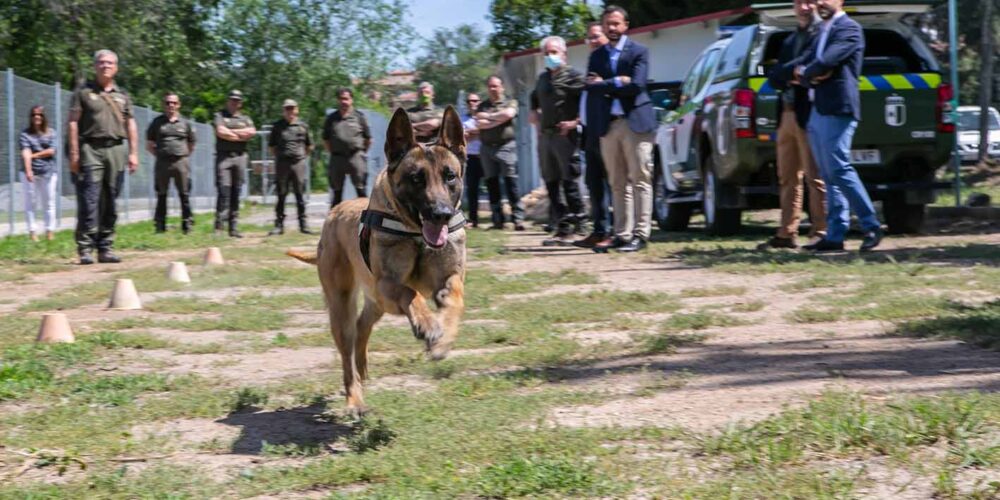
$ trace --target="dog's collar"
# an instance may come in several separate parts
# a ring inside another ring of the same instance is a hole
[[[409,230],[408,226],[401,220],[389,213],[369,209],[362,212],[359,231],[363,231],[366,227],[372,230],[400,236],[411,237],[422,237],[422,232]],[[462,212],[458,211],[448,222],[448,227],[449,233],[455,232],[465,227],[466,220]]]

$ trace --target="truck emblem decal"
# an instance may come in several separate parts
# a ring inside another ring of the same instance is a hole
[[[902,97],[897,95],[893,95],[886,98],[885,113],[885,121],[887,125],[895,127],[902,127],[906,122],[906,110],[905,99]]]

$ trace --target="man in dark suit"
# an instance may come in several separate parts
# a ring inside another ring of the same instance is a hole
[[[600,146],[612,191],[615,236],[610,242],[593,247],[596,252],[604,253],[611,249],[623,252],[635,252],[645,248],[651,231],[652,199],[652,158],[656,125],[652,104],[646,89],[649,67],[649,52],[647,48],[629,39],[625,34],[628,29],[628,15],[623,8],[608,4],[601,17],[604,32],[610,43],[591,53],[588,66],[587,91],[603,98],[603,102],[588,119],[588,126],[601,137]]]
[[[585,182],[589,193],[593,226],[592,232],[585,238],[575,241],[573,245],[582,248],[593,248],[598,245],[608,246],[611,242],[610,189],[607,179],[607,174],[600,151],[600,136],[587,127],[587,114],[597,114],[600,107],[604,102],[604,96],[596,93],[592,98],[585,89],[581,95],[580,112],[580,123],[582,127],[581,144],[586,160]],[[586,39],[591,51],[603,50],[608,41],[599,22],[589,23]]]
[[[801,85],[809,87],[813,108],[808,124],[810,144],[827,186],[828,232],[826,237],[803,248],[813,251],[842,251],[850,220],[850,209],[856,213],[864,233],[864,238],[859,251],[866,252],[876,247],[882,239],[881,225],[876,216],[872,202],[857,172],[850,163],[850,153],[853,136],[861,116],[859,82],[865,45],[863,30],[859,24],[848,17],[843,10],[843,0],[818,0],[818,13],[823,20],[816,41],[803,57],[790,63],[794,76]]]
[[[806,129],[812,107],[807,90],[800,85],[790,85],[793,75],[793,68],[784,69],[784,65],[805,53],[813,42],[819,26],[815,0],[795,0],[794,6],[799,28],[784,40],[778,62],[769,74],[769,82],[772,87],[781,91],[781,109],[778,115],[779,122],[776,145],[781,217],[777,234],[757,247],[762,250],[772,248],[797,248],[796,240],[803,200],[803,176],[809,189],[811,228],[809,234],[812,243],[826,236],[826,188],[811,151]]]

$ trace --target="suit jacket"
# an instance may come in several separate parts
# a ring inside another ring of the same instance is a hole
[[[865,46],[863,30],[858,23],[844,14],[832,21],[825,48],[822,54],[817,54],[821,33],[817,33],[813,43],[808,51],[796,61],[791,62],[794,66],[805,65],[803,86],[811,86],[811,80],[832,71],[831,76],[814,86],[815,92],[814,107],[821,115],[849,116],[861,121],[861,109],[859,83]]]
[[[794,109],[796,117],[796,121],[801,128],[806,128],[812,108],[807,89],[799,85],[789,84],[794,78],[794,68],[786,68],[787,64],[806,52],[814,41],[815,36],[818,31],[810,28],[796,30],[784,40],[779,55],[778,62],[770,71],[768,75],[769,83],[771,87],[784,93],[791,91],[794,95]],[[778,115],[779,127],[783,114],[783,96]],[[796,51],[797,46],[802,48]]]
[[[627,37],[618,61],[616,71],[612,71],[610,57],[607,47],[595,50],[590,55],[588,65],[588,73],[595,73],[602,77],[603,81],[587,85],[588,99],[596,99],[592,115],[589,101],[587,121],[590,131],[600,137],[606,134],[610,126],[612,101],[617,98],[621,104],[631,130],[637,133],[648,133],[655,130],[656,124],[653,106],[646,89],[649,66],[649,50]],[[628,84],[619,86],[612,80],[617,76],[627,76],[631,79]]]

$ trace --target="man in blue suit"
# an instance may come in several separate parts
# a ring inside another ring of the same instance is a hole
[[[859,82],[865,45],[863,30],[859,24],[847,16],[843,9],[843,0],[817,0],[818,12],[823,21],[813,46],[803,57],[790,63],[798,83],[809,88],[813,107],[808,124],[809,141],[827,188],[827,236],[815,243],[802,248],[813,251],[842,251],[850,220],[850,209],[856,213],[864,233],[864,238],[860,248],[861,252],[868,252],[878,245],[882,238],[881,224],[877,218],[872,202],[857,172],[850,163],[850,152],[854,133],[861,116]]]
[[[651,232],[653,143],[656,125],[652,104],[646,89],[649,67],[649,52],[647,48],[629,39],[625,34],[628,29],[628,15],[623,8],[608,4],[601,17],[604,33],[609,41],[603,48],[593,51],[589,57],[587,83],[588,94],[601,99],[600,106],[595,106],[593,115],[588,115],[588,134],[592,132],[600,136],[600,147],[611,187],[615,238],[594,247],[594,251],[605,254],[610,248],[620,252],[636,252],[645,248]]]

